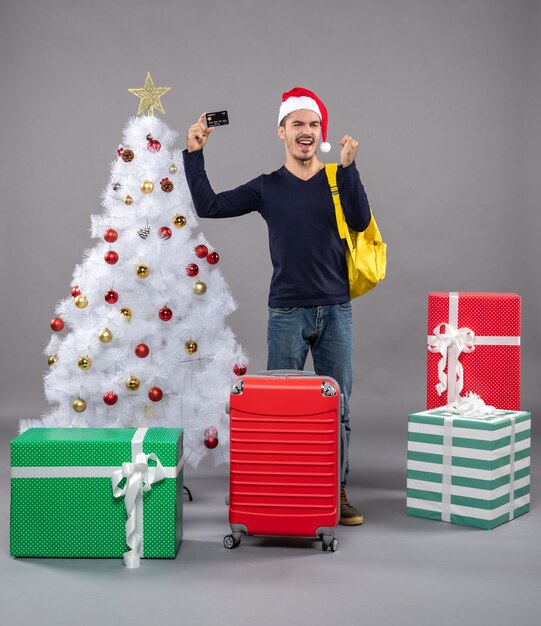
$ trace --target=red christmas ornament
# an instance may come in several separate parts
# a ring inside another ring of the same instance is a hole
[[[117,155],[120,157],[121,156],[124,149],[122,146],[118,146],[120,147],[117,150]]]
[[[161,143],[157,140],[152,139],[147,143],[147,148],[150,152],[155,153],[159,152],[161,148]]]
[[[173,318],[173,313],[171,309],[167,307],[163,307],[159,312],[159,316],[162,321],[169,321]]]
[[[198,265],[194,263],[191,263],[186,266],[185,270],[187,275],[191,277],[195,277],[199,273],[199,269]]]
[[[218,431],[212,426],[204,430],[204,444],[208,449],[213,449],[217,446],[219,442],[218,437]]]
[[[168,227],[165,226],[158,229],[158,235],[161,239],[166,240],[170,239],[172,234],[172,230]]]
[[[78,285],[76,285],[72,287],[71,291],[71,295],[74,297],[76,297],[81,294],[81,293],[80,289]]]
[[[119,256],[115,251],[111,250],[105,253],[104,258],[104,259],[108,264],[112,265],[116,264],[119,258]]]
[[[208,254],[206,258],[208,263],[212,265],[217,264],[219,261],[219,254],[216,252],[212,252]]]
[[[112,392],[105,392],[103,396],[103,402],[106,404],[110,406],[115,405],[118,400],[118,395]]]
[[[144,343],[139,343],[135,348],[135,355],[140,358],[146,358],[148,355],[150,351],[148,346]]]
[[[111,289],[107,291],[106,291],[104,295],[104,297],[105,301],[109,304],[114,304],[118,301],[119,297],[118,293]]]
[[[194,250],[197,257],[200,258],[204,258],[206,257],[208,253],[208,247],[202,244],[197,246],[196,246]]]
[[[233,368],[233,370],[236,376],[243,376],[246,374],[247,370],[247,366],[244,364],[235,364]]]
[[[159,402],[163,397],[163,391],[158,387],[151,387],[153,388],[149,389],[148,395],[149,399],[153,402]]]
[[[117,240],[118,236],[118,235],[117,231],[111,228],[109,228],[104,232],[103,237],[105,241],[109,243],[113,243]]]
[[[50,326],[53,331],[58,332],[62,331],[64,327],[64,323],[62,319],[60,318],[53,318],[50,323]]]

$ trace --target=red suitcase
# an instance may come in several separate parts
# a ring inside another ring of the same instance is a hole
[[[224,538],[224,546],[231,549],[239,546],[242,534],[255,535],[320,537],[323,550],[336,551],[337,541],[334,536],[339,517],[341,416],[342,400],[338,383],[331,378],[298,372],[275,371],[240,378],[232,388],[230,400],[230,471],[229,520],[232,533]]]

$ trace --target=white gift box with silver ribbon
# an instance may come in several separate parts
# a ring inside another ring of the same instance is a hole
[[[489,529],[493,528],[529,511],[530,497],[530,470],[531,416],[530,412],[494,410],[491,406],[477,413],[471,408],[475,403],[466,399],[464,412],[471,411],[468,417],[461,414],[459,406],[444,407],[410,414],[408,422],[407,499],[407,514],[414,516]]]

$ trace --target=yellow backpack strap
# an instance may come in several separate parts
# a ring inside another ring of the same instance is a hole
[[[338,230],[340,238],[346,239],[349,249],[353,250],[353,245],[341,203],[337,182],[337,169],[338,165],[335,163],[329,163],[325,165],[326,173],[328,180],[335,208],[335,213]]]

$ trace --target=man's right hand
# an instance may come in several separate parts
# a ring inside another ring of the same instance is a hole
[[[208,128],[205,125],[205,113],[203,113],[195,124],[190,127],[187,137],[187,148],[188,152],[192,152],[202,150],[206,144],[209,135],[214,129],[214,127]]]

